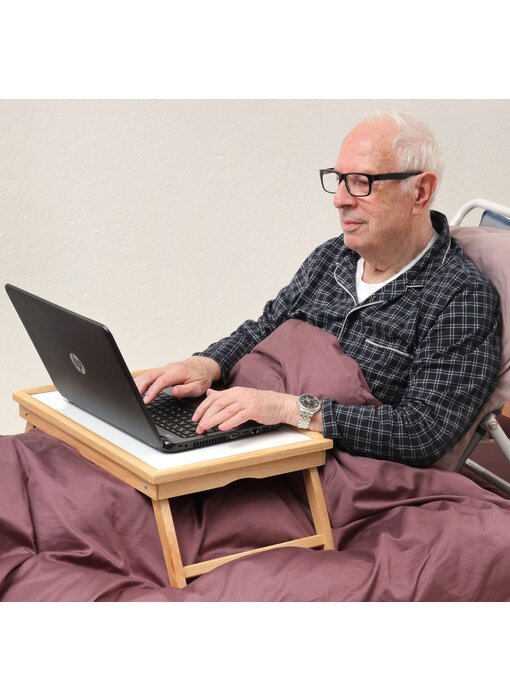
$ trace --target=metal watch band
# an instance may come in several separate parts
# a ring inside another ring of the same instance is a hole
[[[305,413],[301,411],[297,427],[297,428],[302,429],[308,429],[309,425],[314,414],[309,412]]]
[[[311,421],[313,417],[320,409],[322,405],[322,401],[321,401],[312,395],[301,395],[298,399],[299,417],[297,427],[300,429],[308,429]],[[312,399],[316,402],[317,406],[314,408],[307,408],[301,404],[301,399]]]

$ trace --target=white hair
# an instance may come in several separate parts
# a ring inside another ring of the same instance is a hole
[[[397,162],[397,167],[402,171],[416,170],[433,172],[437,176],[439,184],[444,168],[435,136],[426,124],[406,114],[392,111],[383,111],[369,117],[368,121],[386,121],[396,126],[396,134],[393,142],[393,146]],[[402,181],[402,192],[411,191],[413,184],[413,179]]]

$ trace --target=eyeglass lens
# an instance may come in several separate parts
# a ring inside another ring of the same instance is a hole
[[[366,175],[352,174],[343,177],[348,192],[353,196],[365,196],[369,194],[370,190],[370,183]],[[329,172],[327,173],[323,173],[323,180],[324,188],[329,192],[335,194],[339,186],[340,176],[335,172]]]

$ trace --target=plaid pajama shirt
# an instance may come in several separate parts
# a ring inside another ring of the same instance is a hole
[[[410,269],[359,304],[356,297],[355,276],[358,254],[344,247],[342,236],[329,240],[315,249],[302,265],[289,284],[267,303],[259,320],[247,320],[232,334],[197,354],[217,360],[225,377],[236,362],[285,321],[292,318],[302,319],[335,335],[344,351],[357,361],[373,394],[383,405],[378,407],[342,405],[326,397],[322,410],[324,435],[334,439],[339,448],[351,453],[396,461],[414,466],[428,466],[449,450],[470,427],[495,387],[499,371],[501,338],[499,298],[493,287],[463,251],[461,245],[450,237],[447,219],[438,212],[431,212],[432,223],[439,237],[429,251]]]

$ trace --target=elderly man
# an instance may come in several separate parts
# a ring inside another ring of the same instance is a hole
[[[137,378],[137,385],[148,403],[164,388],[171,386],[176,397],[207,395],[194,415],[199,433],[217,426],[227,430],[251,418],[263,424],[284,423],[316,430],[334,439],[339,447],[351,453],[392,460],[415,466],[430,466],[462,437],[475,419],[495,386],[500,362],[500,325],[499,300],[492,286],[464,254],[460,245],[450,237],[446,217],[429,209],[440,171],[435,140],[426,126],[403,114],[382,114],[363,120],[345,137],[335,167],[320,171],[323,189],[333,195],[334,206],[338,209],[343,234],[319,246],[305,261],[289,284],[267,303],[258,321],[248,320],[233,333],[186,360],[146,372]],[[235,363],[289,318],[302,319],[335,335],[344,351],[357,361],[374,396],[381,402],[381,406],[352,406],[310,396],[304,397],[239,387],[216,392],[210,388],[214,380],[225,379]]]

